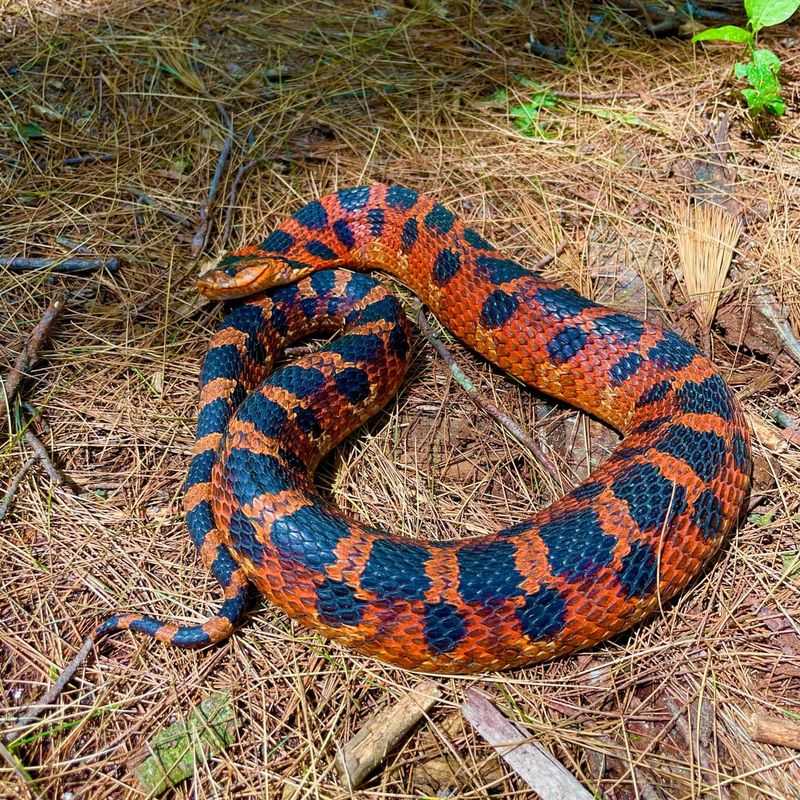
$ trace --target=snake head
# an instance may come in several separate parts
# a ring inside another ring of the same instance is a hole
[[[246,296],[278,286],[294,282],[314,271],[311,265],[289,259],[266,252],[257,247],[249,247],[238,250],[214,260],[206,271],[198,278],[197,287],[199,292],[212,299],[232,299]]]

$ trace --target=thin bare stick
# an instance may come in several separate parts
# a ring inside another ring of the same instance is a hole
[[[55,239],[56,243],[66,248],[75,253],[86,255],[92,252],[85,245],[81,243],[64,236],[57,236]]]
[[[229,239],[233,224],[233,214],[236,198],[241,184],[245,176],[258,164],[258,160],[254,159],[240,166],[230,189],[220,247],[225,248]]]
[[[56,467],[49,454],[46,447],[32,430],[29,427],[25,432],[24,437],[29,446],[31,447],[53,483],[61,487],[70,493],[75,494],[80,491],[76,484],[70,479],[62,474],[60,470]]]
[[[192,222],[186,217],[157,204],[155,200],[147,194],[139,192],[134,192],[136,199],[141,203],[152,208],[158,213],[171,220],[185,227],[192,227]]]
[[[103,269],[113,272],[119,268],[120,260],[115,257],[108,259],[60,258],[14,257],[12,258],[0,258],[0,266],[8,268],[13,271],[23,271],[53,269],[53,271],[70,273],[91,271]]]
[[[785,315],[775,299],[766,288],[762,288],[756,295],[758,306],[761,311],[773,324],[787,351],[794,359],[800,363],[800,343],[793,333]]]
[[[719,780],[707,749],[704,745],[703,737],[693,735],[691,722],[689,715],[689,706],[683,707],[671,697],[666,697],[665,705],[672,715],[672,721],[689,749],[694,744],[698,752],[697,754],[701,772],[709,776],[710,785]],[[720,786],[719,790],[723,798],[729,797],[729,792],[727,786]],[[700,715],[703,709],[698,706],[696,713]],[[706,739],[711,738],[707,735]]]
[[[466,699],[461,708],[464,717],[483,738],[496,749],[498,753],[521,778],[544,800],[591,800],[592,796],[564,766],[510,721],[485,697],[473,689],[467,689]]]
[[[350,790],[358,788],[370,774],[386,757],[392,750],[440,699],[441,693],[439,686],[431,680],[424,680],[412,688],[403,696],[372,716],[350,740],[338,751],[334,763],[340,777]]]
[[[5,735],[6,742],[12,742],[19,737],[22,730],[37,720],[58,698],[75,673],[88,656],[94,643],[94,637],[90,636],[85,641],[75,656],[63,670],[54,684],[34,703],[27,707],[19,717],[12,723],[12,727]]]
[[[568,245],[568,240],[564,240],[559,245],[552,253],[547,255],[542,258],[531,267],[530,270],[535,272],[539,271],[552,262],[562,254]]]
[[[21,350],[13,367],[6,378],[4,384],[6,402],[10,406],[28,369],[38,360],[38,352],[43,343],[49,337],[51,329],[65,307],[65,296],[60,291],[51,301],[38,324],[34,328]]]
[[[24,463],[12,479],[0,503],[0,521],[3,520],[12,504],[17,491],[27,473],[37,461],[37,456],[33,455]]]
[[[224,171],[233,147],[234,139],[234,128],[230,116],[221,104],[216,104],[217,110],[225,125],[228,132],[222,147],[210,185],[207,199],[199,211],[200,222],[192,239],[191,248],[192,256],[196,258],[204,249],[206,245],[210,228],[209,219],[209,214],[214,205]]]
[[[64,158],[62,163],[65,165],[72,166],[88,163],[113,161],[114,156],[107,154],[84,154],[77,156]]]
[[[556,475],[557,471],[555,465],[544,453],[526,432],[509,416],[488,401],[480,397],[478,390],[457,364],[447,348],[433,333],[425,317],[424,308],[420,307],[417,322],[420,329],[442,359],[449,367],[452,377],[476,405],[488,414],[507,430],[511,436],[530,451],[534,456],[549,473]]]

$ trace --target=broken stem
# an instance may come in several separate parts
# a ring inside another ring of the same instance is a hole
[[[12,723],[12,727],[5,735],[6,742],[11,742],[18,738],[20,732],[38,719],[44,711],[50,707],[58,698],[75,673],[88,656],[94,643],[94,635],[86,639],[76,655],[62,671],[53,686],[44,693],[39,700],[27,707],[19,717]]]

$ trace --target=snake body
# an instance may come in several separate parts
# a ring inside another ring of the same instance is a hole
[[[181,647],[198,647],[227,637],[247,607],[250,584],[304,625],[362,652],[408,669],[463,673],[508,668],[540,661],[598,643],[633,625],[687,585],[718,547],[736,521],[748,491],[751,462],[749,433],[737,400],[709,360],[677,334],[596,303],[529,270],[505,256],[433,198],[401,186],[376,184],[337,191],[303,207],[259,244],[229,253],[200,281],[200,290],[211,297],[232,298],[258,292],[229,312],[212,339],[202,367],[196,442],[185,490],[186,523],[203,560],[225,590],[224,604],[204,625],[182,627],[134,614],[117,614],[99,627],[100,634],[128,627]],[[566,496],[520,523],[482,538],[443,542],[406,539],[347,517],[320,496],[313,485],[313,472],[323,456],[390,400],[404,377],[411,331],[397,299],[371,277],[342,267],[386,270],[408,286],[459,339],[521,381],[602,419],[625,436],[608,460]],[[310,334],[338,330],[343,334],[319,350],[273,372],[273,365],[287,344]]]

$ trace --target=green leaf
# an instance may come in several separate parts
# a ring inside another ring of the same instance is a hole
[[[800,578],[800,552],[795,552],[797,553],[782,554],[783,569],[785,577],[797,579]]]
[[[753,31],[758,32],[761,28],[779,24],[790,18],[800,6],[800,0],[745,0],[744,5]]]
[[[758,115],[763,111],[764,107],[763,97],[754,89],[750,88],[746,88],[742,89],[742,93],[747,103],[749,109],[753,115]]]
[[[778,77],[778,72],[780,68],[780,60],[772,51],[765,48],[761,48],[754,51],[752,61],[745,63],[737,63],[735,67],[735,75],[740,78],[746,78],[752,88],[743,89],[742,93],[752,114],[757,115],[766,110],[773,114],[780,115],[784,113],[786,107],[780,98],[780,83]]]
[[[191,163],[188,158],[182,157],[178,157],[173,163],[173,168],[176,173],[180,175],[185,174]]]
[[[230,695],[226,692],[220,692],[207,698],[191,711],[186,721],[179,721],[155,734],[148,744],[148,748],[153,754],[135,769],[135,774],[143,791],[150,797],[159,795],[198,772],[211,756],[230,746],[233,741],[235,730],[235,718]]]
[[[551,109],[557,106],[557,97],[548,91],[536,93],[528,102],[513,107],[509,112],[517,129],[525,135],[545,138],[549,135],[540,124],[540,113],[543,108]]]
[[[751,41],[754,35],[751,32],[738,26],[729,25],[706,29],[696,34],[692,38],[692,42],[705,41],[725,41],[743,43]]]
[[[768,68],[776,73],[779,71],[781,63],[777,55],[772,51],[767,48],[760,48],[753,51],[752,58],[752,62],[758,67]]]
[[[633,112],[625,111],[621,111],[616,109],[596,106],[583,106],[579,110],[602,119],[631,126],[639,127],[651,130],[660,130],[658,127],[651,124]]]
[[[28,141],[32,139],[39,139],[44,137],[44,131],[38,123],[34,122],[28,122],[16,127],[18,136],[21,140]]]
[[[539,108],[525,104],[516,106],[510,110],[510,114],[517,129],[526,136],[537,137],[545,137],[545,132],[539,123]]]
[[[767,103],[765,107],[772,114],[776,116],[782,116],[785,112],[785,103],[780,99],[776,99]]]

